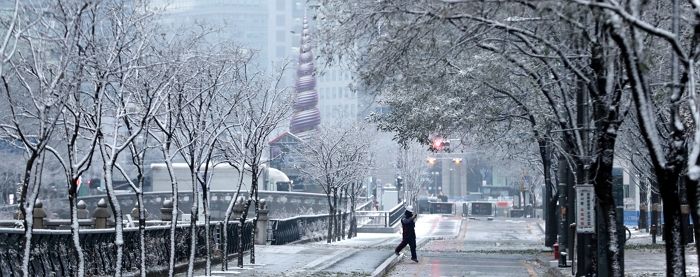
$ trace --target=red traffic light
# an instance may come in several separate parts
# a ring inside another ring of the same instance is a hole
[[[433,139],[430,148],[430,150],[435,152],[440,151],[449,151],[449,148],[450,144],[449,140],[445,140],[441,138],[438,137]]]

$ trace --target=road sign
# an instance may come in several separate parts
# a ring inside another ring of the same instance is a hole
[[[431,202],[431,209],[432,207],[431,213],[434,214],[453,214],[454,207],[454,203],[444,202]]]
[[[494,204],[489,202],[472,202],[471,205],[471,215],[478,216],[491,216],[495,215],[493,210]]]
[[[576,227],[577,233],[595,233],[595,192],[593,186],[588,184],[581,185],[576,185]]]

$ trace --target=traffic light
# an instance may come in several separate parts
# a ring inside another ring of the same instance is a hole
[[[431,145],[429,149],[434,152],[444,151],[447,152],[450,150],[450,141],[438,137],[433,139]]]

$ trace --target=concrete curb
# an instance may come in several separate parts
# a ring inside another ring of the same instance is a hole
[[[537,222],[539,223],[536,224],[544,235],[545,231],[545,227],[544,226],[543,227],[544,223]]]
[[[404,256],[403,254],[398,255],[392,255],[388,258],[373,271],[370,276],[373,277],[378,277],[383,276],[397,264],[402,260]],[[424,246],[432,239],[429,238],[423,238],[416,242],[416,248],[420,248]]]
[[[373,277],[378,277],[383,276],[392,268],[399,262],[401,261],[404,256],[403,254],[397,256],[393,254],[388,258],[373,271],[370,276]]]
[[[546,260],[545,257],[540,256],[536,256],[536,261],[547,269],[547,270],[544,275],[544,276],[551,277],[568,277],[572,275],[568,275],[561,271],[563,270],[557,266],[552,266],[550,262],[551,261]],[[563,268],[565,269],[569,269],[569,273],[570,272],[570,268]]]
[[[315,272],[321,271],[326,269],[338,263],[355,254],[360,251],[357,249],[349,249],[347,250],[340,250],[334,255],[327,259],[323,260],[322,264],[319,264],[313,267]]]

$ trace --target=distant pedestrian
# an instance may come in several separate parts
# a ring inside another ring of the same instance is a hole
[[[410,245],[411,255],[411,261],[418,262],[416,251],[416,243],[415,222],[417,215],[413,211],[411,206],[408,206],[404,214],[404,218],[401,219],[402,229],[402,239],[401,243],[397,246],[395,250],[395,254],[398,255],[403,249],[406,245]]]

